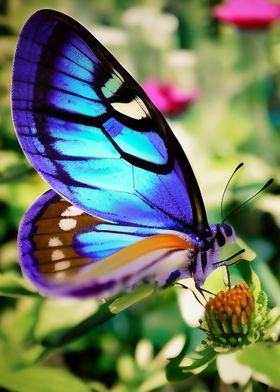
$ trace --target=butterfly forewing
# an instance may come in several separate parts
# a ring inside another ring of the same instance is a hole
[[[42,10],[33,15],[26,24],[21,33],[14,62],[12,101],[14,122],[23,150],[35,168],[58,193],[87,213],[108,221],[117,223],[195,232],[208,226],[204,207],[198,186],[188,161],[166,122],[140,87],[115,59],[92,35],[73,19],[54,11]]]

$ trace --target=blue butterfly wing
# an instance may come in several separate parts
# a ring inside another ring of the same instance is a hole
[[[168,284],[176,278],[190,276],[186,268],[186,262],[190,256],[189,249],[193,247],[193,243],[187,236],[175,231],[134,226],[123,226],[106,222],[87,214],[57,194],[53,190],[49,190],[37,199],[27,212],[22,220],[18,237],[21,267],[24,273],[39,290],[43,294],[53,296],[74,296],[82,297],[91,295],[98,296],[105,296],[114,294],[122,288],[129,289],[143,280],[148,279],[156,282],[161,286]]]
[[[22,147],[29,160],[46,181],[62,196],[87,213],[121,225],[132,225],[197,232],[208,227],[203,201],[191,167],[181,147],[164,119],[140,87],[108,51],[85,29],[76,21],[56,11],[44,10],[36,13],[28,21],[21,32],[15,56],[13,73],[12,104],[14,123]]]

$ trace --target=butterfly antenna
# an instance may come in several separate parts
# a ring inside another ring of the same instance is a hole
[[[214,263],[212,264],[219,267],[220,266],[226,265],[227,262],[233,259],[241,254],[245,252],[245,249],[242,249],[238,251],[229,257],[227,258]]]
[[[244,164],[245,163],[240,163],[235,169],[228,180],[225,187],[223,192],[222,195],[220,208],[222,221],[223,222],[225,221],[223,211],[223,204],[226,192],[232,179],[236,173]]]
[[[248,199],[243,202],[243,203],[232,210],[222,221],[223,224],[226,220],[227,220],[234,214],[241,209],[244,205],[248,203],[262,192],[272,184],[274,180],[271,178],[263,185],[261,189],[254,194]]]

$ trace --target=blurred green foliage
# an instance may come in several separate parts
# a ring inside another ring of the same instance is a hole
[[[142,0],[94,0],[72,1],[57,0],[41,1],[1,0],[0,8],[0,242],[0,390],[30,392],[97,391],[197,391],[234,390],[219,379],[215,362],[210,363],[204,372],[190,377],[182,377],[174,363],[165,370],[169,357],[194,350],[204,336],[197,328],[190,328],[184,321],[179,307],[175,288],[162,291],[156,290],[149,296],[138,302],[139,298],[131,297],[103,304],[94,300],[76,301],[41,298],[23,279],[18,264],[16,238],[19,222],[27,208],[47,187],[26,160],[18,144],[12,124],[10,109],[10,87],[12,60],[18,34],[26,19],[39,8],[53,8],[69,14],[94,31],[95,26],[105,26],[108,33],[112,27],[120,28],[126,39],[119,42],[104,38],[109,48],[130,70],[140,82],[152,76],[171,81],[184,89],[196,86],[201,92],[200,99],[183,115],[169,122],[186,150],[199,181],[206,204],[210,223],[221,222],[220,201],[223,188],[233,169],[240,162],[245,162],[245,169],[236,176],[226,196],[225,215],[259,189],[268,178],[274,177],[275,183],[256,200],[230,218],[237,233],[258,255],[252,266],[258,274],[263,288],[268,294],[271,306],[279,306],[280,248],[279,236],[280,222],[279,184],[280,140],[280,24],[267,31],[239,31],[212,18],[210,3],[195,0],[181,1],[158,0],[152,3]],[[265,391],[266,383],[279,388],[279,343],[272,344],[268,352],[264,344],[239,353],[240,363],[246,364],[257,374],[265,373],[267,377],[251,378],[246,387],[246,391]],[[164,33],[167,40],[158,43],[149,41],[149,24],[144,22],[146,13],[155,15],[154,35],[160,34],[157,27],[164,12],[171,13],[177,22],[174,29]],[[181,53],[185,62],[175,62],[176,54]],[[267,370],[263,370],[262,361],[254,358],[264,358]],[[233,280],[239,269],[235,266],[232,270]],[[274,367],[269,366],[268,356],[276,363]],[[131,23],[135,15],[143,22]]]

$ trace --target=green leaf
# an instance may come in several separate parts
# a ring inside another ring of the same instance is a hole
[[[269,315],[268,317],[269,321],[266,327],[268,329],[275,327],[280,321],[280,307],[275,307],[270,310]],[[280,328],[280,325],[279,326]],[[279,328],[278,329],[279,331]]]
[[[15,275],[11,274],[2,274],[4,275],[0,275],[0,296],[16,297],[27,296],[33,296],[37,297],[40,295],[36,292],[35,292],[31,285],[30,285],[25,281],[21,278]]]
[[[258,276],[254,271],[252,268],[250,263],[246,261],[242,261],[242,262],[238,264],[238,270],[240,273],[242,277],[250,287],[253,292],[254,298],[258,298],[259,295],[261,290],[261,284]]]
[[[254,297],[254,298],[258,298],[260,294],[261,290],[261,283],[258,277],[258,276],[250,266],[251,272],[251,282],[252,290]]]
[[[253,378],[264,383],[276,388],[280,388],[280,374],[279,370],[280,358],[280,343],[263,343],[254,344],[247,347],[237,353],[237,358],[240,363],[248,366],[252,368],[253,372]]]
[[[61,347],[72,342],[90,332],[94,328],[115,316],[115,314],[110,311],[109,306],[113,301],[112,300],[100,306],[96,313],[85,319],[72,328],[64,329],[49,334],[42,340],[42,344],[47,347],[52,348],[56,348]]]
[[[42,303],[45,300],[41,297],[31,297],[25,296],[18,301],[16,311],[12,312],[7,311],[2,313],[1,323],[1,327],[0,329],[3,333],[6,339],[12,342],[16,342],[18,344],[25,343],[29,343],[34,340],[34,330],[36,326]],[[17,328],[14,327],[16,324]]]
[[[26,348],[23,353],[20,345],[5,341],[0,337],[0,387],[4,388],[10,391],[23,392],[39,391],[42,392],[67,392],[71,391],[80,392],[90,392],[90,388],[80,380],[63,369],[47,367],[40,365],[34,365],[28,366],[28,364],[32,363],[38,355],[42,352],[42,348],[33,346],[27,353]]]
[[[257,257],[257,258],[254,263],[254,268],[256,272],[261,279],[262,283],[262,287],[264,291],[265,291],[269,298],[269,301],[272,306],[279,306],[280,304],[280,287],[279,282],[276,277],[271,270],[269,266],[266,262],[262,260]]]
[[[28,368],[17,370],[0,370],[0,386],[6,389],[21,392],[39,391],[42,392],[67,392],[71,391],[80,392],[90,392],[91,390],[86,384],[63,369],[57,369],[40,366],[33,366]]]
[[[145,298],[152,294],[156,288],[152,285],[141,285],[143,286],[136,287],[132,293],[129,293],[122,296],[118,298],[109,305],[109,308],[112,313],[117,314]]]
[[[65,331],[77,325],[87,318],[93,316],[98,310],[101,302],[92,298],[79,300],[75,299],[55,298],[49,298],[44,300],[39,313],[35,330],[35,337],[39,342],[49,335],[57,332],[58,331]]]
[[[16,165],[10,167],[2,173],[1,171],[0,174],[0,184],[15,181],[22,181],[24,176],[35,173],[33,168],[32,168],[24,162],[21,162]]]
[[[195,352],[191,353],[186,357],[182,360],[179,366],[185,374],[186,373],[191,372],[198,369],[203,367],[206,365],[216,357],[217,353],[210,347],[206,345],[204,346],[199,346],[196,350]]]
[[[166,376],[169,381],[174,382],[186,379],[186,375],[179,366],[179,365],[184,357],[187,350],[188,344],[189,346],[189,341],[187,340],[181,352],[177,357],[170,359],[170,360],[165,369],[166,373]]]
[[[224,269],[222,268],[217,268],[207,277],[203,286],[203,288],[211,292],[217,293],[215,292],[217,292],[225,289],[224,276]]]
[[[89,386],[90,386],[92,392],[109,392],[109,391],[102,383],[95,381],[91,382],[89,382]]]
[[[182,350],[180,354],[176,357],[171,359],[166,368],[166,374],[169,381],[176,381],[185,379],[190,376],[194,373],[198,373],[208,366],[215,358],[217,354],[212,348],[206,345],[200,344],[197,341],[201,342],[202,335],[202,331],[198,329],[194,329]]]
[[[171,360],[170,361],[166,368],[166,374],[169,381],[176,381],[180,380],[185,379],[190,376],[194,373],[196,374],[203,370],[215,359],[217,354],[211,347],[207,346],[197,348],[198,351],[193,352],[182,358],[181,355]]]
[[[245,251],[242,255],[242,259],[248,262],[249,262],[253,261],[256,257],[256,253],[250,248],[248,244],[244,242],[241,238],[237,237],[236,240],[236,242],[240,248],[241,249],[245,249]]]
[[[114,298],[101,305],[96,312],[76,325],[72,328],[68,329],[63,328],[58,331],[52,332],[42,339],[42,344],[45,346],[51,348],[55,348],[63,346],[72,342],[88,333],[99,325],[113,317],[117,314],[131,306],[151,294],[154,290],[154,286],[142,286],[137,288],[132,292],[116,299]]]

